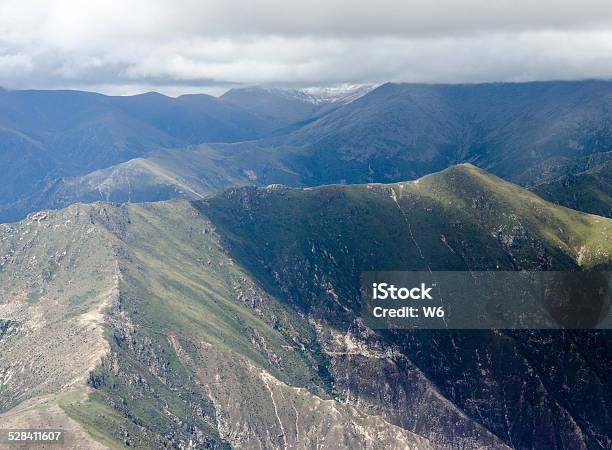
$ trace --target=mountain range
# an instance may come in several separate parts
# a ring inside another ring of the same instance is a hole
[[[226,448],[489,449],[612,449],[611,418],[612,334],[607,330],[372,330],[361,317],[360,275],[367,271],[610,271],[612,267],[612,81],[581,81],[455,85],[394,84],[301,89],[240,86],[221,96],[190,95],[173,98],[154,93],[120,97],[73,91],[0,91],[0,166],[5,178],[0,190],[0,428],[61,428],[67,431],[63,448],[160,449]]]
[[[74,202],[99,200],[130,201],[160,200],[178,197],[197,198],[234,185],[285,184],[298,187],[338,183],[393,182],[411,179],[468,161],[501,177],[540,192],[554,192],[545,184],[563,183],[562,178],[593,169],[598,173],[608,173],[612,147],[612,82],[601,81],[460,85],[385,84],[376,88],[349,89],[345,95],[324,96],[316,100],[302,91],[265,88],[234,89],[217,99],[209,96],[185,96],[173,99],[156,94],[127,97],[112,97],[76,92],[3,92],[0,124],[4,124],[3,163],[9,174],[0,194],[0,221],[17,220],[38,209],[64,207]],[[609,177],[599,177],[594,196],[605,200]],[[571,204],[559,197],[561,204],[586,209],[591,202]],[[609,211],[604,204],[586,212]]]
[[[470,165],[462,165],[410,182],[294,189],[280,186],[234,188],[202,200],[121,204],[95,203],[33,214],[20,223],[0,226],[0,399],[1,423],[11,427],[62,427],[70,431],[65,448],[317,448],[325,444],[337,448],[538,448],[557,449],[608,448],[612,443],[609,424],[610,336],[605,330],[373,331],[364,326],[359,314],[359,273],[364,270],[556,270],[610,269],[612,262],[612,220],[559,207]]]
[[[311,99],[298,96],[296,91],[292,97],[276,95],[271,90],[267,97],[270,109],[282,112],[282,102],[288,102],[294,113],[286,118],[282,113],[273,119],[248,96],[249,89],[244,89],[245,93],[235,95],[232,90],[220,98],[204,95],[188,95],[172,98],[155,93],[121,97],[111,97],[93,93],[76,91],[0,91],[0,165],[4,173],[4,182],[0,188],[0,204],[7,205],[37,194],[62,178],[79,176],[145,155],[157,149],[176,148],[208,142],[232,142],[259,138],[270,133],[279,127],[288,126],[294,120],[304,120],[330,104],[342,103],[341,97],[322,100],[313,106]],[[241,99],[244,107],[236,102]]]

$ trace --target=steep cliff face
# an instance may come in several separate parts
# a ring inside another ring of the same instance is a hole
[[[74,447],[90,438],[105,447],[186,448],[459,448],[604,448],[610,444],[607,393],[610,376],[610,335],[606,332],[376,332],[365,327],[358,316],[358,276],[363,269],[577,269],[610,265],[612,221],[560,208],[467,165],[411,183],[292,190],[280,187],[235,189],[204,201],[117,205],[99,203],[31,216],[25,221],[2,228],[0,283],[0,412],[12,425],[53,423],[71,427]]]

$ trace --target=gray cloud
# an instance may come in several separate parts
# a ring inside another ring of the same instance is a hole
[[[281,1],[259,0],[88,0],[1,0],[0,5],[0,85],[12,88],[48,88],[71,87],[121,93],[155,89],[172,94],[197,91],[216,91],[233,84],[317,85],[322,84],[397,81],[444,82],[516,81],[543,79],[612,78],[612,10],[608,0],[568,1],[530,0],[455,0],[423,1],[381,0],[376,1],[342,0]]]

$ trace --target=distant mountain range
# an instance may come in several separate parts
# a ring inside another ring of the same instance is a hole
[[[579,160],[597,155],[605,160],[611,158],[612,140],[612,82],[588,81],[469,85],[432,85],[386,84],[342,107],[334,110],[281,136],[231,146],[249,148],[260,154],[275,153],[282,149],[282,161],[289,171],[296,173],[303,184],[312,185],[335,183],[386,182],[410,179],[462,162],[471,162],[504,178],[528,186],[549,180]]]
[[[0,166],[4,172],[0,195],[0,204],[23,203],[24,197],[34,196],[65,177],[79,176],[145,155],[157,149],[176,148],[208,142],[231,142],[257,139],[298,120],[305,120],[331,104],[342,104],[341,98],[321,98],[313,104],[314,94],[307,96],[278,95],[275,91],[265,90],[269,109],[279,112],[272,120],[266,111],[257,107],[249,93],[254,90],[245,88],[244,92],[234,90],[219,98],[206,95],[188,95],[172,98],[155,93],[124,97],[111,97],[93,93],[74,91],[12,91],[0,90]],[[283,114],[282,103],[288,101],[292,114]],[[10,220],[19,216],[9,212],[2,215],[1,220]],[[25,211],[31,211],[33,207],[26,204]]]
[[[463,85],[386,84],[378,87],[350,87],[333,92],[250,87],[231,90],[219,98],[203,95],[185,96],[174,99],[155,94],[113,98],[84,92],[8,91],[0,92],[0,166],[6,170],[5,181],[0,189],[0,221],[18,220],[30,212],[46,208],[60,208],[81,200],[144,201],[179,197],[198,198],[234,185],[264,185],[278,183],[297,186],[343,183],[392,182],[412,179],[461,162],[470,162],[501,177],[542,193],[550,200],[589,212],[609,215],[610,165],[605,163],[612,159],[612,82],[599,81]],[[590,169],[601,175],[590,187],[592,200],[572,201],[553,187],[561,183],[566,191],[570,185],[565,180]]]
[[[68,448],[315,448],[323,443],[333,448],[418,449],[514,448],[555,449],[611,448],[609,393],[611,376],[610,333],[604,330],[373,331],[359,319],[359,274],[366,270],[609,270],[612,266],[612,220],[559,207],[467,163],[409,182],[295,189],[279,186],[233,188],[202,200],[119,205],[98,203],[33,214],[21,222],[0,227],[0,423],[8,427],[66,427]]]

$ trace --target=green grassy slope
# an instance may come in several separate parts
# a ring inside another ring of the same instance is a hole
[[[338,185],[296,190],[282,187],[256,188],[237,188],[198,203],[199,207],[230,237],[234,253],[251,266],[292,256],[296,250],[309,254],[314,243],[323,246],[328,244],[343,254],[337,265],[359,266],[362,270],[402,268],[415,270],[432,269],[462,270],[467,269],[544,269],[607,266],[612,250],[610,221],[556,206],[519,187],[504,181],[470,165],[460,165],[415,181],[388,185],[376,184],[350,186]]]
[[[524,448],[584,448],[608,441],[606,404],[597,401],[607,389],[609,335],[593,333],[475,333],[429,332],[376,333],[363,327],[358,318],[357,278],[362,270],[536,270],[610,267],[612,220],[561,208],[467,164],[408,183],[291,189],[278,186],[236,188],[203,200],[117,205],[97,203],[44,214],[45,233],[24,243],[18,238],[38,223],[33,219],[11,226],[0,278],[0,292],[7,293],[0,307],[0,352],[12,351],[15,340],[30,339],[31,352],[45,348],[32,329],[13,327],[14,322],[38,317],[26,300],[40,294],[40,285],[14,284],[12,275],[25,267],[38,271],[39,263],[24,264],[36,255],[61,253],[66,245],[68,266],[56,272],[52,282],[41,271],[40,280],[48,289],[36,302],[53,309],[58,320],[73,316],[79,324],[97,304],[95,293],[79,295],[69,302],[49,293],[52,286],[88,286],[93,277],[115,288],[94,329],[103,345],[91,365],[75,362],[81,378],[70,385],[55,385],[48,400],[102,444],[112,448],[227,448],[314,448],[324,442],[343,448]],[[61,366],[75,357],[60,348],[54,355]],[[16,298],[22,306],[22,319],[10,314]],[[12,378],[0,392],[16,392],[19,387]],[[35,363],[28,368],[33,375],[46,373]],[[8,250],[26,245],[16,260]],[[67,334],[66,342],[75,346],[79,335]],[[565,355],[561,362],[546,355]],[[569,393],[562,386],[575,386]]]
[[[89,402],[64,404],[65,411],[107,441],[152,448],[171,448],[192,441],[199,446],[221,448],[230,445],[248,448],[255,446],[274,447],[295,439],[287,430],[301,415],[302,439],[306,442],[317,438],[317,434],[339,440],[339,431],[349,447],[351,442],[361,442],[374,427],[389,435],[378,445],[389,445],[398,433],[409,441],[420,442],[425,449],[428,441],[374,417],[342,406],[333,400],[333,388],[327,368],[327,356],[322,352],[311,324],[259,288],[248,273],[235,264],[221,245],[213,224],[201,216],[186,202],[169,202],[108,209],[98,221],[123,243],[118,253],[121,276],[119,301],[109,318],[110,352],[88,380],[95,393]],[[108,417],[109,411],[103,405],[111,406],[116,415],[107,418],[117,424],[112,428],[106,427],[100,417]],[[273,413],[282,407],[289,410],[280,421]],[[235,422],[244,422],[242,433],[234,434]],[[354,420],[361,425],[355,432],[347,428]],[[295,388],[303,389],[297,397],[293,393]],[[308,411],[319,411],[309,418]],[[272,436],[269,429],[277,429]]]
[[[245,274],[224,254],[209,224],[203,221],[186,202],[132,205],[123,210],[115,210],[108,220],[110,229],[123,240],[127,253],[121,257],[120,313],[112,324],[111,351],[113,355],[92,376],[90,383],[104,399],[145,429],[140,434],[130,435],[128,442],[138,445],[152,440],[155,446],[173,446],[189,437],[202,445],[223,446],[217,428],[214,404],[196,380],[192,369],[178,353],[179,347],[190,353],[204,342],[228,358],[242,358],[264,368],[276,377],[297,386],[326,386],[316,371],[317,362],[309,359],[309,355],[294,351],[290,333],[305,346],[316,349],[316,344],[309,342],[309,332],[301,321],[291,317],[271,300],[271,304],[257,314],[248,306],[236,300],[236,296],[249,294],[257,296],[256,289]],[[135,385],[131,381],[136,374],[141,381]]]

